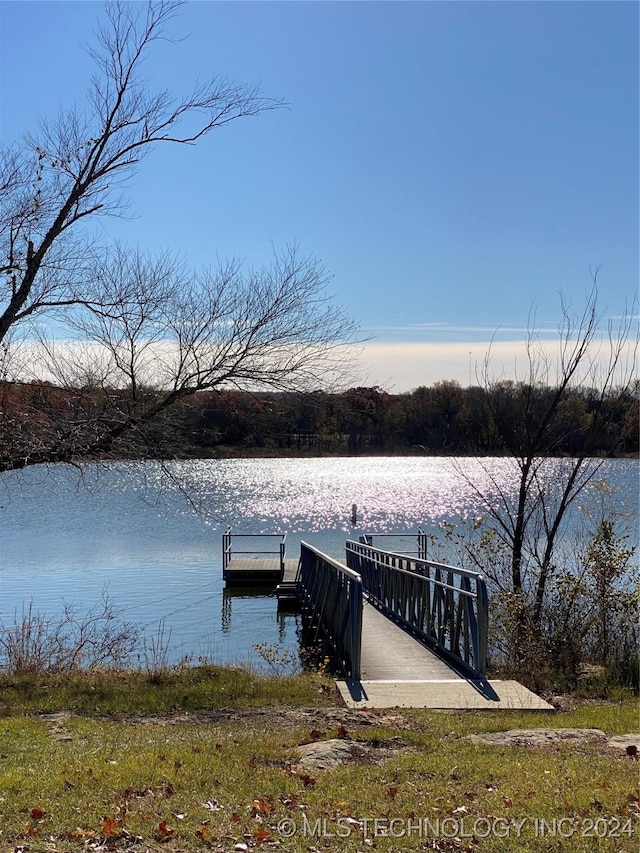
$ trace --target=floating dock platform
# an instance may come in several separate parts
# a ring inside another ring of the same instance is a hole
[[[223,578],[228,585],[250,585],[254,586],[271,585],[277,588],[291,586],[295,592],[295,581],[298,565],[298,559],[285,559],[283,566],[277,558],[257,557],[234,557],[227,564],[223,572]]]

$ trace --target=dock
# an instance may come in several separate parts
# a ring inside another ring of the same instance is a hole
[[[296,607],[298,602],[298,590],[297,577],[299,566],[299,559],[286,558],[283,575],[276,587],[276,591],[279,606],[283,606]]]
[[[227,585],[269,586],[281,586],[290,593],[295,587],[295,579],[298,566],[298,558],[289,558],[285,557],[286,534],[232,534],[230,526],[223,535],[222,560],[223,578]]]
[[[295,589],[295,579],[298,563],[297,559],[285,559],[283,568],[278,560],[266,557],[245,557],[241,558],[232,558],[225,568],[224,579],[229,585],[245,584],[258,586],[271,584],[278,587],[289,584]]]
[[[516,681],[470,678],[402,629],[365,599],[363,607],[360,678],[336,681],[344,703],[350,708],[388,708],[392,707],[483,710],[518,709],[553,711],[553,707]]]
[[[323,651],[344,673],[336,683],[345,705],[352,708],[514,709],[553,710],[552,706],[516,681],[491,680],[486,676],[488,596],[483,576],[477,572],[428,561],[425,554],[412,555],[379,550],[366,542],[346,542],[346,565],[302,541],[298,558],[285,557],[285,534],[233,534],[229,527],[223,536],[223,576],[227,587],[262,587],[277,595],[279,606],[298,608],[311,642],[321,642]]]
[[[388,708],[392,707],[473,710],[523,709],[553,711],[553,707],[517,681],[490,680],[486,674],[487,622],[488,599],[483,577],[478,573],[402,554],[382,551],[366,544],[346,541],[346,566],[305,543],[301,543],[301,566],[298,576],[303,616],[343,671],[343,677],[335,682],[346,706],[353,708]]]

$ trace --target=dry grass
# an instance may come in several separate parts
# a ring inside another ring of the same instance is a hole
[[[250,675],[233,677],[238,692],[233,700],[205,690],[194,673],[169,678],[171,688],[121,675],[133,707],[155,706],[154,716],[129,714],[112,717],[88,711],[83,698],[74,712],[40,713],[33,697],[19,701],[14,685],[13,714],[0,720],[0,851],[61,852],[94,850],[169,851],[277,849],[285,851],[330,852],[434,850],[447,851],[638,851],[638,763],[599,744],[542,748],[478,745],[465,738],[472,733],[538,726],[600,728],[613,735],[638,730],[638,703],[580,702],[569,712],[552,715],[521,712],[355,712],[340,707],[325,678],[305,675],[296,700],[287,681],[271,679],[258,690]],[[351,746],[352,760],[333,769],[311,770],[297,764],[296,746],[304,742],[340,738]],[[169,709],[179,684],[190,713]],[[58,683],[49,690],[48,711],[57,703],[50,701],[62,687]],[[32,688],[39,698],[48,693],[43,680]],[[111,693],[110,702],[122,709]]]

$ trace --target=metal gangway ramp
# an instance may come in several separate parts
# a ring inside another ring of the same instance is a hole
[[[302,615],[315,640],[321,640],[346,677],[337,683],[345,703],[352,707],[508,708],[552,710],[551,706],[516,681],[498,681],[486,679],[488,632],[488,598],[484,578],[478,573],[376,548],[369,544],[346,542],[346,566],[303,541],[297,579]]]

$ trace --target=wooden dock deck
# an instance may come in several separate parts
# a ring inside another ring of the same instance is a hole
[[[257,557],[233,557],[226,566],[224,572],[224,580],[231,585],[238,584],[261,585],[294,583],[298,565],[298,558],[285,558],[284,563],[284,572],[282,572],[280,561],[269,557],[255,556]]]

